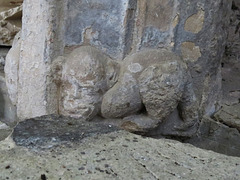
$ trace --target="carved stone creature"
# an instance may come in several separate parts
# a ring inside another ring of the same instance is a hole
[[[51,94],[56,91],[55,98],[58,103],[52,103],[51,106],[57,106],[54,108],[59,109],[59,113],[63,115],[90,120],[98,114],[106,118],[122,118],[120,123],[123,128],[131,132],[146,133],[150,132],[159,125],[163,128],[162,132],[168,132],[162,134],[168,134],[180,136],[190,136],[196,132],[199,120],[198,113],[198,104],[192,87],[191,78],[187,71],[187,67],[178,56],[167,50],[145,50],[126,57],[122,62],[113,61],[105,54],[93,47],[89,46],[81,46],[73,50],[69,53],[54,60],[51,66],[52,84],[55,84],[54,91],[47,91]],[[18,65],[19,45],[8,54],[7,62],[5,69],[8,88],[11,100],[17,106],[17,72],[13,73],[9,70]],[[173,122],[170,117],[178,109],[181,118],[175,118]]]
[[[90,46],[83,46],[73,50],[70,54],[66,56],[64,65],[63,66],[61,82],[61,89],[60,112],[61,114],[77,118],[83,118],[87,120],[90,120],[100,112],[101,103],[102,99],[104,93],[114,85],[117,79],[119,64],[111,59],[95,48]]]
[[[180,58],[170,51],[164,50],[145,50],[129,56],[123,60],[118,81],[110,90],[106,92],[102,100],[101,111],[103,117],[108,118],[124,118],[122,126],[129,131],[145,133],[152,129],[157,127],[161,123],[168,118],[169,115],[177,108],[179,109],[183,123],[178,127],[173,127],[174,130],[180,131],[184,131],[197,125],[198,119],[198,104],[193,91],[190,77],[187,72],[187,68]],[[145,106],[146,112],[142,113]],[[176,134],[181,135],[181,132]],[[141,114],[139,115],[133,115],[135,114]],[[183,132],[182,135],[186,135]]]

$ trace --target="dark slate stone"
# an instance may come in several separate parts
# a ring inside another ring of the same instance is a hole
[[[70,142],[78,143],[83,139],[90,136],[97,136],[100,134],[104,134],[112,132],[119,130],[117,127],[108,125],[109,124],[105,124],[98,122],[92,122],[84,121],[79,119],[75,119],[67,117],[52,115],[44,116],[27,120],[19,123],[15,128],[13,134],[13,139],[17,145],[26,147],[31,148],[37,148],[46,149],[54,147],[54,146]]]

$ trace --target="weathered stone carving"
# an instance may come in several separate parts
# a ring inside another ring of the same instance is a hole
[[[172,130],[177,131],[175,134],[182,136],[189,136],[196,131],[186,134],[185,131],[192,127],[196,128],[198,124],[198,104],[192,86],[191,79],[187,71],[187,67],[178,56],[167,50],[143,50],[127,57],[121,62],[114,61],[100,51],[93,47],[89,46],[81,46],[73,50],[69,53],[59,57],[54,60],[50,71],[53,79],[51,83],[54,83],[57,94],[55,95],[57,103],[58,113],[63,115],[90,120],[96,115],[100,115],[106,118],[122,118],[121,126],[129,131],[142,133],[146,133],[155,128],[160,124],[167,120],[173,111],[178,108],[182,122],[176,126],[173,125]],[[18,97],[17,90],[17,82],[18,74],[17,69],[18,59],[16,54],[19,54],[19,40],[14,45],[7,57],[7,61],[5,69],[8,89],[13,104],[16,105]],[[10,72],[15,69],[17,71]]]
[[[138,132],[146,132],[156,127],[168,117],[177,107],[180,111],[183,123],[180,127],[173,127],[173,128],[184,131],[193,126],[198,122],[198,106],[196,98],[192,88],[191,79],[187,72],[186,67],[178,56],[174,55],[172,52],[165,50],[146,50],[132,55],[123,60],[118,82],[104,95],[101,110],[102,115],[107,118],[124,118],[122,126],[129,131]],[[142,113],[142,115],[133,115],[140,112],[145,108],[146,108],[146,113]]]
[[[65,115],[78,118],[81,117],[88,120],[94,117],[100,110],[101,102],[103,94],[116,82],[119,66],[117,62],[113,61],[108,57],[95,48],[88,46],[84,46],[74,50],[68,55],[66,56],[65,61],[62,72],[61,96],[60,105],[60,113]]]
[[[83,46],[73,50],[72,52],[64,57],[62,70],[62,74],[60,80],[60,114],[77,118],[83,118],[90,121],[95,115],[100,114],[105,118],[123,118],[121,123],[123,128],[133,132],[145,133],[156,127],[162,122],[178,107],[180,111],[183,122],[179,127],[173,127],[174,130],[184,131],[192,127],[197,125],[198,119],[198,111],[197,102],[192,87],[191,81],[186,69],[186,65],[182,63],[181,59],[168,50],[146,50],[127,57],[120,63],[115,62],[95,48],[88,46]],[[142,113],[145,106],[147,113]]]

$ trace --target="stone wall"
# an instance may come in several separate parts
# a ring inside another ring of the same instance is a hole
[[[25,0],[23,7],[23,28],[21,36],[21,49],[19,65],[19,69],[16,73],[18,80],[17,86],[18,90],[17,103],[18,118],[24,119],[47,114],[58,113],[59,105],[58,86],[54,79],[55,70],[52,69],[56,57],[64,55],[64,47],[69,46],[68,50],[73,49],[77,46],[88,45],[94,46],[114,60],[121,62],[125,57],[139,51],[150,49],[160,49],[164,48],[174,52],[183,57],[183,61],[187,64],[189,70],[192,78],[194,91],[199,102],[199,111],[201,115],[206,114],[212,114],[218,107],[218,103],[221,86],[220,64],[224,51],[226,40],[226,33],[225,31],[228,21],[231,4],[228,0],[218,0],[210,2],[203,0],[184,1],[172,0],[122,0],[114,2],[110,0],[105,0],[101,1],[93,0],[83,1],[69,0],[64,2],[44,0]]]
[[[167,48],[172,50],[183,57],[184,61],[188,64],[194,83],[194,89],[200,102],[200,108],[203,114],[213,114],[219,107],[218,103],[221,87],[220,63],[225,50],[225,46],[227,33],[225,29],[228,26],[231,3],[225,0],[219,0],[210,3],[204,0],[186,1],[170,0],[152,0],[148,1],[144,0],[122,0],[117,3],[107,0],[99,2],[94,0],[88,1],[77,1],[69,0],[68,5],[67,28],[65,32],[66,40],[66,45],[77,45],[90,44],[100,49],[105,52],[113,58],[122,59],[127,55],[146,48]]]

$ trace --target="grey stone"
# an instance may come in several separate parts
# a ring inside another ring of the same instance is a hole
[[[118,82],[104,95],[101,108],[102,115],[106,118],[115,118],[124,117],[135,114],[142,109],[142,105],[144,105],[149,118],[144,118],[136,116],[132,116],[131,118],[127,118],[129,122],[122,125],[127,129],[132,129],[132,127],[127,128],[126,124],[134,125],[138,132],[142,129],[144,133],[148,128],[150,130],[156,127],[156,125],[166,120],[171,113],[179,106],[180,112],[184,123],[178,127],[178,130],[183,131],[193,126],[197,126],[199,118],[198,115],[198,104],[191,86],[191,80],[188,76],[186,66],[182,63],[180,58],[169,51],[165,50],[145,50],[127,57],[122,64]],[[148,123],[152,122],[152,128]],[[150,118],[154,119],[149,121]],[[145,128],[145,124],[148,124]]]
[[[13,129],[12,129],[4,123],[3,124],[0,120],[0,141],[4,140],[5,139],[12,133]]]
[[[122,118],[135,113],[139,111],[142,107],[141,96],[140,98],[139,87],[137,81],[133,76],[132,74],[126,72],[120,76],[118,82],[109,90],[104,94],[101,107],[101,113],[103,117],[108,118]]]
[[[96,1],[98,0],[87,0],[49,1],[41,0],[35,3],[29,0],[25,0],[23,6],[23,30],[21,34],[22,41],[20,57],[18,83],[18,102],[17,106],[18,116],[21,120],[32,117],[55,113],[59,113],[59,90],[58,86],[54,81],[54,60],[59,56],[63,56],[65,47],[72,48],[75,46],[83,46],[90,45],[95,47],[104,53],[119,60],[123,59],[131,54],[141,51],[147,48],[155,48],[153,49],[165,48],[183,57],[187,65],[190,72],[189,76],[192,77],[192,87],[199,105],[199,114],[203,115],[207,114],[212,115],[219,107],[221,84],[220,62],[226,45],[227,29],[231,7],[231,3],[227,0],[219,0],[212,2],[206,2],[205,0],[181,1],[173,0],[169,1],[165,0],[153,0],[149,1],[145,0],[123,0],[115,2],[108,0]],[[135,72],[138,67],[131,67]]]
[[[2,167],[0,177],[2,179],[28,179],[40,179],[41,175],[49,179],[116,179],[148,179],[152,180],[163,179],[190,179],[195,178],[200,180],[209,179],[239,179],[240,173],[240,157],[231,157],[213,152],[197,148],[191,145],[171,140],[163,139],[158,140],[139,136],[123,131],[115,131],[107,134],[101,133],[93,134],[85,138],[80,142],[69,143],[68,145],[61,144],[53,148],[43,150],[38,148],[34,150],[14,145],[11,139],[0,142],[0,166]],[[40,126],[47,128],[46,126]],[[38,129],[40,132],[42,129]]]
[[[22,146],[33,149],[51,149],[62,144],[67,144],[72,142],[77,143],[81,142],[85,138],[111,132],[120,130],[115,126],[110,126],[107,124],[96,122],[87,122],[82,119],[76,119],[68,117],[53,115],[46,116],[38,117],[33,119],[29,119],[23,122],[20,122],[14,129],[12,136],[14,141],[18,146]]]
[[[6,57],[6,60],[4,69],[6,81],[6,85],[8,90],[9,99],[10,97],[12,104],[16,106],[17,105],[18,93],[18,79],[20,54],[21,43],[20,36],[21,32],[19,32],[15,37],[12,47],[9,51]]]
[[[35,2],[28,0],[24,0],[23,5],[23,10],[21,38],[21,47],[19,64],[18,75],[18,93],[17,114],[19,119],[22,120],[33,117],[49,114],[58,113],[58,108],[56,98],[57,93],[55,86],[56,86],[52,79],[54,75],[51,72],[52,62],[59,56],[63,55],[64,47],[63,39],[64,19],[63,7],[65,6],[65,1],[48,1],[42,0]]]
[[[240,133],[240,104],[236,104],[231,106],[224,105],[218,112],[214,114],[214,119],[215,119],[220,122],[232,128],[236,128]]]
[[[68,4],[67,8],[66,19],[65,41],[67,46],[76,45],[91,45],[96,47],[109,55],[114,58],[122,59],[127,51],[131,46],[131,42],[132,30],[134,25],[131,21],[131,12],[134,19],[134,13],[132,13],[136,7],[136,0],[119,0],[115,2],[108,0],[104,0],[100,1],[96,0],[87,0],[89,1],[81,0],[68,0]]]
[[[111,87],[115,84],[117,80],[118,74],[119,65],[94,47],[86,46],[82,46],[72,51],[66,58],[65,62],[63,66],[61,82],[61,87],[60,114],[77,118],[81,117],[85,119],[90,120],[100,112],[100,108],[103,94]]]
[[[139,115],[134,115],[128,116],[124,118],[123,117],[123,122],[121,123],[121,127],[126,130],[130,132],[142,134],[146,134],[150,131],[148,130],[153,130],[153,129],[158,127],[160,123],[158,120],[155,120],[146,115],[141,114]]]
[[[6,56],[10,48],[8,47],[1,47],[0,50],[0,72],[4,72],[4,68],[6,59]]]
[[[16,106],[13,105],[8,95],[8,90],[6,86],[5,79],[4,75],[0,73],[0,123],[1,121],[3,122],[9,126],[13,127],[17,122],[18,121],[16,111]]]
[[[235,128],[231,128],[219,122],[217,122],[210,118],[206,117],[204,117],[200,125],[200,127],[198,133],[190,139],[183,142],[186,142],[194,145],[201,148],[215,151],[216,152],[225,154],[233,156],[240,156],[240,140],[239,142],[240,135],[239,131]]]

